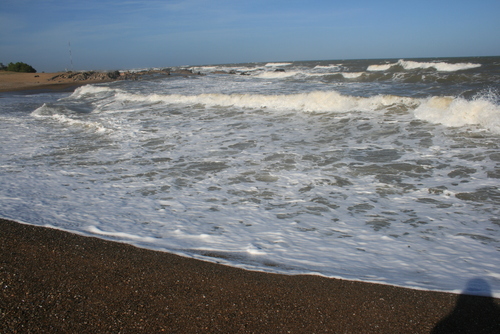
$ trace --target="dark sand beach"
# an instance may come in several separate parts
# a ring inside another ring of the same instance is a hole
[[[290,276],[248,271],[170,254],[141,249],[128,245],[69,233],[53,229],[22,224],[5,220],[0,220],[0,333],[196,333],[201,332],[258,333],[496,333],[500,327],[500,300],[496,299],[408,289],[385,285],[356,282],[306,275]]]

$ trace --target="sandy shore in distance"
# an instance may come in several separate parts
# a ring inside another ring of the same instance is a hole
[[[75,87],[87,84],[113,81],[111,80],[105,80],[93,81],[89,80],[83,81],[76,81],[69,79],[59,78],[55,80],[49,80],[52,78],[65,72],[53,73],[24,73],[4,71],[0,71],[0,92],[47,89],[54,90],[63,90],[71,87]]]
[[[476,297],[407,289],[384,285],[356,282],[305,275],[291,276],[248,271],[164,253],[141,249],[128,245],[0,219],[0,333],[159,333],[317,333],[321,332],[344,333],[500,333],[500,300],[486,297]]]
[[[181,76],[203,75],[200,73],[194,73],[188,69],[179,69],[172,71],[168,68],[164,69],[158,69],[146,70],[138,72],[131,72],[127,71],[120,73],[118,71],[104,72],[93,71],[73,72],[43,73],[24,73],[5,71],[0,71],[0,92],[38,90],[70,90],[83,85],[108,82],[120,80],[141,80],[152,75],[158,76],[183,75]]]

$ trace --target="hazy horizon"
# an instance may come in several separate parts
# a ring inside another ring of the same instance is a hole
[[[485,0],[473,3],[466,1],[421,1],[417,3],[360,0],[356,1],[266,1],[260,0],[248,2],[193,0],[163,1],[157,0],[143,1],[91,0],[86,2],[62,1],[5,0],[0,15],[0,63],[27,62],[40,72],[50,72],[64,70],[107,70],[217,64],[286,61],[361,59],[442,58],[493,56],[500,55],[500,22],[496,17],[500,9],[499,1]]]

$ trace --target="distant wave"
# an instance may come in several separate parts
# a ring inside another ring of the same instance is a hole
[[[264,66],[269,67],[285,66],[293,65],[291,64],[293,63],[268,63]]]
[[[364,73],[365,72],[341,72],[342,76],[347,79],[353,79],[361,77]]]
[[[397,63],[393,63],[395,64],[390,64],[372,65],[368,66],[367,71],[386,71],[392,67],[397,65]]]
[[[340,69],[340,65],[334,65],[333,64],[325,66],[321,65],[317,65],[313,68],[315,69],[319,69],[324,70],[324,69],[329,70],[338,70]]]
[[[468,63],[458,63],[436,62],[425,62],[409,61],[400,59],[397,63],[376,65],[372,65],[368,66],[367,71],[386,71],[393,67],[399,66],[406,70],[422,69],[426,69],[433,68],[438,71],[443,72],[451,72],[470,69],[480,67],[480,64]]]
[[[281,78],[292,77],[302,72],[291,71],[283,72],[277,72],[271,71],[273,72],[263,72],[255,75],[255,77],[261,78],[272,79],[277,78]]]

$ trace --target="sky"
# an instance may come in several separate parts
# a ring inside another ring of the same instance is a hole
[[[397,0],[306,0],[302,1],[290,0],[2,0],[0,4],[0,62],[6,65],[11,62],[26,62],[40,72],[52,72],[64,70],[119,70],[170,66],[308,60],[482,56],[500,56],[500,0]]]

